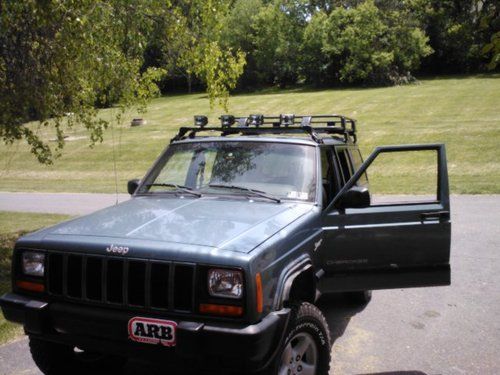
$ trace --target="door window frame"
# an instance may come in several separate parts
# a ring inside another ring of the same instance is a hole
[[[449,189],[445,145],[443,144],[418,144],[416,145],[384,146],[376,147],[367,159],[363,163],[360,167],[341,188],[324,211],[327,214],[336,209],[335,205],[342,195],[348,190],[356,184],[359,179],[378,156],[379,154],[384,153],[401,152],[436,151],[437,157],[437,170],[436,199],[431,201],[412,202],[392,203],[383,203],[370,206],[370,207],[393,206],[404,206],[430,204],[439,204],[449,210]]]
[[[318,172],[319,180],[320,194],[317,194],[318,198],[318,203],[322,204],[322,210],[324,210],[329,206],[333,199],[336,195],[339,189],[339,179],[336,162],[334,154],[334,147],[331,145],[326,145],[324,144],[319,146],[319,154],[318,158],[319,162],[319,174]],[[329,165],[330,173],[331,194],[329,201],[327,206],[323,206],[322,195],[323,197],[323,178],[327,176],[323,176],[323,167],[322,160],[323,162],[322,154],[324,151],[326,154],[326,159]]]

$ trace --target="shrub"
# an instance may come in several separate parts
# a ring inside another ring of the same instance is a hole
[[[428,39],[420,28],[416,19],[412,14],[411,9],[403,5],[381,9],[372,0],[368,0],[355,7],[349,8],[337,7],[324,21],[322,36],[321,52],[327,56],[334,71],[339,73],[328,79],[351,83],[390,84],[397,84],[406,82],[411,79],[411,72],[418,68],[422,58],[432,53],[432,49],[428,46]]]

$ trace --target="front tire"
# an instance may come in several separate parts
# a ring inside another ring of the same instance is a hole
[[[279,375],[328,375],[330,366],[331,354],[331,341],[330,334],[327,322],[320,310],[312,304],[303,302],[300,305],[294,306],[291,319],[284,343],[276,358],[272,373]]]
[[[73,347],[54,343],[30,337],[29,342],[30,351],[33,359],[38,368],[45,374],[65,374],[78,372],[85,373],[92,373],[96,371],[103,371],[103,373],[116,373],[120,372],[126,362],[125,358],[118,357],[95,352],[78,351]]]

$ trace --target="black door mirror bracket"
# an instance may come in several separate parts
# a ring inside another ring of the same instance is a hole
[[[335,205],[338,209],[355,208],[362,208],[369,207],[371,203],[370,194],[368,188],[365,186],[353,186],[343,194],[338,200]]]
[[[128,181],[127,186],[128,193],[131,195],[133,195],[137,189],[139,185],[140,181],[139,179],[133,179]]]

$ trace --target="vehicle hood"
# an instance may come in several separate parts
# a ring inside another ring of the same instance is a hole
[[[279,203],[214,197],[192,198],[156,197],[136,197],[130,200],[86,216],[75,219],[44,230],[38,234],[62,241],[64,236],[78,237],[87,236],[108,238],[110,244],[127,245],[128,240],[136,243],[140,240],[203,246],[247,253],[267,239],[312,209],[313,205],[296,202],[287,202]]]

